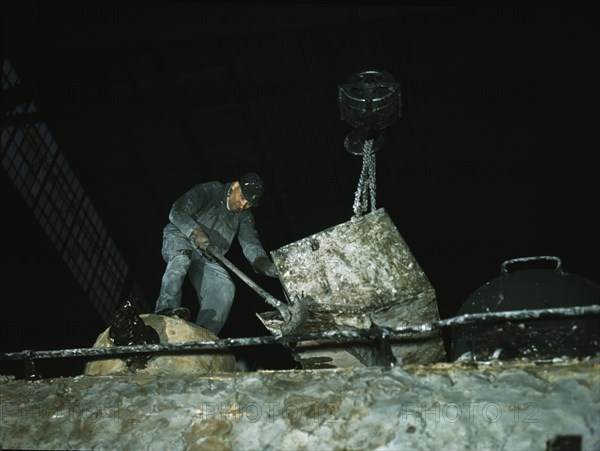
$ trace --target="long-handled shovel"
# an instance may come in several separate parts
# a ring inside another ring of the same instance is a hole
[[[224,265],[264,299],[268,304],[276,308],[280,313],[284,321],[281,331],[283,335],[299,335],[302,333],[308,317],[308,312],[305,307],[299,300],[295,300],[289,299],[289,304],[278,300],[258,285],[225,257],[212,249],[210,245],[203,251],[197,248],[198,252],[204,252]]]

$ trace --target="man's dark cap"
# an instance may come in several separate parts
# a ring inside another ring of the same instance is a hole
[[[244,198],[254,207],[258,207],[258,202],[264,191],[264,184],[261,178],[257,174],[253,173],[247,173],[241,176],[239,181]]]

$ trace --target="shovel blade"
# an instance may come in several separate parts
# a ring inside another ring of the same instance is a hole
[[[299,302],[288,304],[284,304],[289,313],[290,319],[285,321],[281,311],[272,311],[260,313],[256,313],[257,316],[270,333],[277,337],[292,335],[300,335],[304,332],[307,320],[308,320],[308,310]]]

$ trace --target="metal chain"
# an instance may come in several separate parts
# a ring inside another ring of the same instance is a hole
[[[371,211],[376,210],[376,177],[375,173],[376,169],[375,156],[373,149],[373,140],[366,140],[363,144],[363,163],[358,185],[355,195],[354,203],[353,205],[354,217],[357,218],[363,215],[367,210],[370,194]]]
[[[373,149],[373,140],[369,140],[368,152],[365,152],[365,156],[367,159],[367,163],[369,175],[368,182],[369,180],[369,187],[371,198],[371,212],[376,211],[376,166],[375,153]]]

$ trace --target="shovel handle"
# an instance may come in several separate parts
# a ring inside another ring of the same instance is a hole
[[[279,309],[281,308],[282,302],[275,298],[265,290],[258,285],[244,273],[240,270],[224,256],[216,252],[212,251],[210,247],[204,250],[208,255],[214,258],[219,261],[238,276],[241,279],[251,288],[263,298],[267,303],[276,308]]]

